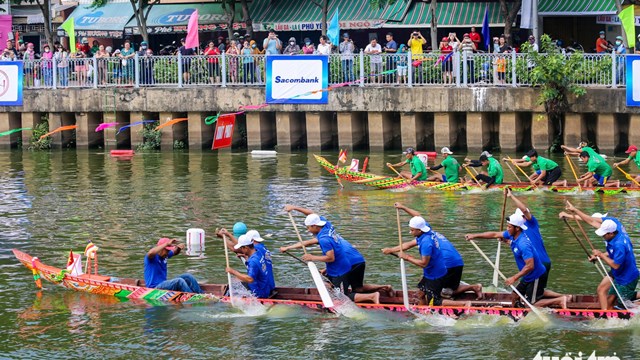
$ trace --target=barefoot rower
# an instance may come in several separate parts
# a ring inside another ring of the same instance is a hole
[[[503,232],[487,232],[476,234],[468,234],[464,237],[468,240],[478,239],[493,239],[497,238],[510,244],[519,272],[508,278],[505,282],[506,286],[510,286],[520,279],[520,282],[516,288],[531,303],[541,307],[555,305],[566,308],[567,297],[563,296],[549,299],[542,299],[544,292],[544,285],[540,280],[547,270],[543,264],[539,256],[527,235],[523,232],[529,228],[525,224],[525,219],[519,215],[513,214],[507,218],[507,230]],[[514,291],[512,298],[514,305],[519,298]]]
[[[608,278],[605,276],[598,286],[597,291],[598,297],[602,310],[612,309],[617,296],[616,290],[622,299],[618,298],[618,303],[622,306],[621,302],[627,300],[632,301],[639,297],[635,290],[638,282],[639,273],[630,239],[618,230],[618,226],[613,220],[605,220],[595,232],[599,236],[603,237],[606,243],[606,252],[602,252],[594,248],[591,260],[601,259],[611,267],[610,275],[613,279],[614,288]]]
[[[614,181],[616,182],[606,183],[612,174],[612,169],[602,158],[598,159],[598,157],[590,155],[590,153],[586,151],[582,151],[579,156],[581,160],[587,164],[587,172],[578,179],[578,182],[583,181],[584,183],[584,187],[594,186],[617,187],[619,186],[619,180]]]
[[[233,248],[238,251],[247,258],[246,267],[247,265],[247,274],[243,274],[230,267],[226,267],[226,272],[237,277],[257,298],[268,298],[275,288],[275,284],[271,268],[268,264],[264,254],[255,247],[254,242],[247,234],[240,236]]]
[[[419,181],[423,181],[427,180],[427,172],[425,164],[415,154],[415,150],[409,146],[403,154],[406,156],[406,160],[396,164],[387,163],[386,165],[393,168],[397,167],[401,167],[407,164],[411,165],[410,166],[410,172],[402,171],[399,175],[411,181],[417,180]]]
[[[364,277],[364,266],[353,268],[347,247],[344,245],[342,237],[338,234],[332,224],[325,218],[308,209],[291,205],[285,205],[285,211],[289,212],[294,210],[307,215],[305,222],[308,231],[316,237],[311,240],[303,242],[305,246],[318,243],[321,249],[323,255],[319,256],[307,254],[301,258],[306,261],[321,261],[326,263],[326,275],[329,279],[334,287],[340,288],[350,299],[356,302],[368,302],[379,303],[380,294],[377,290],[390,290],[390,287],[380,286],[371,293],[366,294],[362,293],[356,293],[354,286],[358,286],[358,279],[361,283],[360,274]],[[301,243],[282,248],[279,250],[283,252],[291,249],[302,247]],[[355,285],[350,284],[350,280],[355,280]]]
[[[462,257],[449,240],[441,234],[432,230],[430,224],[425,221],[425,224],[430,230],[426,232],[426,236],[435,240],[439,245],[444,259],[445,267],[447,271],[443,279],[442,288],[443,286],[442,294],[447,294],[451,296],[455,296],[469,291],[473,291],[478,299],[482,299],[482,284],[477,284],[471,285],[461,282],[464,264]],[[420,213],[415,210],[409,208],[400,203],[394,203],[395,207],[403,210],[411,216],[416,217],[421,217]],[[414,240],[404,243],[402,250],[407,250],[418,245],[418,237]],[[396,253],[400,252],[400,247],[396,246],[391,248],[383,248],[382,253],[387,254]]]
[[[477,161],[473,160],[465,159],[466,163],[462,165],[465,167],[469,166],[476,167],[483,166],[487,167],[487,171],[479,174],[475,176],[477,180],[484,182],[486,188],[490,187],[493,184],[502,184],[504,175],[503,170],[498,160],[497,160],[491,156],[487,156],[488,152],[484,152]]]
[[[618,167],[622,165],[625,165],[632,161],[635,163],[638,168],[640,168],[640,152],[638,152],[638,148],[634,145],[632,145],[628,147],[628,149],[624,152],[629,155],[628,158],[620,162],[616,163],[613,164],[614,167]],[[636,176],[631,175],[636,182],[640,182],[640,174],[638,175],[634,175]]]
[[[459,172],[461,169],[461,167],[457,160],[451,156],[453,154],[448,147],[444,147],[440,150],[444,158],[440,165],[430,167],[429,170],[435,171],[439,169],[444,167],[444,174],[435,174],[429,177],[426,181],[439,181],[451,183],[458,183],[459,179]]]

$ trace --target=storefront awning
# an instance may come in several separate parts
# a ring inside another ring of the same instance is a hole
[[[504,26],[504,21],[500,12],[499,3],[484,2],[464,3],[447,3],[437,3],[436,12],[438,27],[460,27],[481,26],[484,19],[485,10],[488,6],[489,12],[489,22],[491,26]],[[429,9],[430,4],[423,2],[414,2],[405,17],[401,21],[395,22],[388,22],[383,26],[392,28],[395,27],[402,27],[409,28],[430,26],[431,17]]]
[[[133,17],[133,9],[130,3],[111,3],[111,2],[101,7],[93,8],[86,5],[80,5],[73,11],[69,17],[74,17],[74,23],[76,36],[89,37],[116,38],[120,38],[123,36],[125,24]],[[66,33],[58,26],[58,35],[62,36]]]
[[[380,28],[386,21],[400,21],[408,10],[411,0],[397,0],[394,4],[385,6],[381,9],[376,9],[372,7],[369,0],[353,0],[347,1],[329,0],[328,22],[338,9],[339,11],[340,29],[357,29]],[[320,8],[310,1],[297,1],[293,2],[279,1],[271,3],[263,16],[254,19],[254,30],[259,31],[264,31],[272,29],[279,31],[313,31],[321,29],[322,14]]]
[[[198,23],[199,27],[199,31],[207,31],[226,30],[228,19],[220,3],[199,3],[197,4],[162,4],[154,5],[151,9],[147,21],[148,34],[181,33],[186,33],[189,19],[192,13],[197,9],[199,16]],[[239,29],[244,27],[243,21],[242,9],[239,3],[236,6],[234,29]],[[126,24],[125,28],[126,34],[138,34],[140,33],[135,16]]]
[[[11,6],[11,14],[14,18],[14,23],[39,24],[44,24],[44,17],[41,10],[38,6]],[[15,18],[24,18],[25,20],[17,22]]]
[[[539,15],[544,16],[559,16],[600,15],[615,14],[617,13],[614,0],[539,0]]]

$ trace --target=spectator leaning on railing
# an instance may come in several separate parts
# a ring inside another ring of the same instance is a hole
[[[228,64],[228,72],[231,83],[237,83],[238,77],[238,56],[240,53],[240,51],[236,45],[236,40],[231,40],[228,47],[227,46],[226,54],[229,55]]]
[[[423,75],[423,69],[422,65],[423,55],[423,47],[426,43],[426,39],[422,36],[420,32],[416,30],[412,33],[410,38],[407,43],[410,49],[412,56],[412,60],[417,61],[417,65],[414,70],[415,75],[414,78],[414,82],[418,83],[417,79],[421,80],[418,82],[422,83]]]
[[[264,47],[266,55],[273,54],[279,54],[282,49],[282,42],[278,39],[277,35],[274,30],[270,30],[267,38],[264,39],[263,44],[263,49]]]
[[[316,53],[320,55],[330,55],[331,53],[331,46],[328,42],[328,38],[326,35],[322,35],[319,40],[319,44],[317,48]]]
[[[452,67],[453,62],[450,56],[447,60],[447,56],[453,52],[453,48],[449,44],[447,37],[443,37],[439,47],[441,54],[439,61],[441,63],[443,84],[453,84]]]
[[[243,47],[241,51],[243,56],[243,82],[246,84],[255,82],[254,75],[255,70],[253,57],[252,52],[249,41],[245,40],[243,44]]]
[[[308,37],[304,39],[304,44],[302,48],[302,53],[305,54],[314,54],[316,50],[314,45]]]
[[[390,70],[396,68],[396,64],[397,58],[396,54],[398,49],[398,45],[395,41],[391,32],[386,34],[386,43],[383,49],[384,53],[389,54],[386,59],[386,70]],[[386,83],[390,84],[394,82],[394,73],[390,73],[385,75],[386,79]]]
[[[107,59],[109,56],[108,52],[105,49],[104,45],[99,45],[98,49],[94,56],[97,62],[97,72],[99,84],[103,85],[106,83],[107,65]]]
[[[377,39],[373,38],[368,46],[365,48],[364,53],[370,56],[370,78],[371,83],[375,83],[377,78],[377,82],[380,83],[381,81],[381,75],[376,75],[382,73],[382,58],[381,54],[382,50],[381,46],[377,43]]]
[[[600,30],[598,39],[596,41],[596,53],[600,53],[599,54],[611,51],[612,49],[605,37],[605,31],[601,31]]]
[[[299,46],[297,45],[295,37],[291,37],[288,43],[283,52],[283,54],[288,55],[295,55],[300,53],[301,51]]]
[[[210,83],[213,84],[219,82],[220,75],[219,64],[219,58],[218,58],[221,54],[219,48],[215,46],[214,40],[208,42],[208,47],[204,50],[204,54],[207,58],[208,72]]]
[[[343,35],[343,41],[339,45],[339,51],[342,55],[341,56],[341,61],[343,76],[342,82],[349,82],[353,81],[355,76],[353,71],[353,67],[355,46],[353,42],[350,38],[348,33],[345,32]]]
[[[464,58],[465,54],[467,59],[466,61],[467,67],[467,75],[468,83],[475,83],[474,62],[473,53],[477,50],[476,46],[470,38],[469,34],[463,34],[463,39],[458,48]]]
[[[625,71],[625,56],[618,56],[616,66],[616,84],[622,84],[624,79]],[[626,48],[624,44],[622,36],[617,36],[616,39],[614,50],[617,55],[625,55],[627,52]]]
[[[128,83],[129,85],[133,85],[135,67],[133,61],[134,56],[135,58],[135,52],[131,45],[130,40],[125,40],[124,47],[120,50],[120,54],[122,58],[122,73],[123,81]]]
[[[42,74],[43,79],[45,87],[51,87],[53,83],[53,54],[48,44],[44,44],[43,51],[41,56],[42,64],[41,62]]]
[[[258,55],[261,55],[265,53],[264,49],[260,50],[257,45],[255,40],[250,40],[250,44],[252,52],[252,55],[254,55],[255,73],[256,78],[256,82],[261,83],[262,81],[263,67],[262,65],[264,61],[264,57]]]

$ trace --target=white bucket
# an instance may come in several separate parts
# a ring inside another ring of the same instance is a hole
[[[186,238],[186,255],[191,256],[204,256],[205,246],[205,230],[197,228],[187,229]]]

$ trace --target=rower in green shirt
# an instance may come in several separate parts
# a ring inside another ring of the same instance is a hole
[[[607,183],[608,180],[612,174],[612,169],[604,160],[600,160],[595,157],[590,156],[589,152],[584,151],[579,154],[581,160],[587,164],[587,172],[580,177],[577,181],[584,181],[584,187],[594,186],[615,187],[619,187],[619,180],[614,181]]]
[[[403,154],[407,157],[405,161],[395,164],[386,163],[388,167],[400,167],[409,164],[410,166],[410,172],[404,171],[400,173],[401,176],[412,181],[416,180],[421,181],[425,181],[427,178],[427,172],[425,164],[415,155],[415,150],[409,146]]]
[[[487,188],[494,184],[498,185],[503,183],[503,170],[498,160],[497,160],[491,156],[487,156],[484,152],[480,157],[478,161],[470,161],[462,166],[473,166],[471,167],[486,166],[488,170],[479,174],[475,176],[477,180],[481,181],[485,183],[485,188]]]
[[[582,141],[577,148],[572,148],[561,144],[561,148],[565,151],[565,155],[572,155],[579,156],[581,152],[585,151],[592,157],[602,162],[606,162],[603,156],[598,153],[592,148],[588,146],[587,142]]]
[[[640,152],[638,152],[638,150],[637,146],[631,144],[625,152],[627,154],[629,154],[628,158],[620,162],[616,163],[613,164],[614,167],[618,167],[622,165],[625,165],[632,161],[635,162],[636,166],[640,169]],[[640,175],[631,175],[631,176],[636,182],[640,182]]]
[[[530,181],[537,185],[544,184],[544,185],[563,186],[567,186],[567,180],[557,180],[562,176],[562,171],[556,162],[538,155],[536,149],[532,149],[521,159],[502,159],[505,161],[511,161],[521,167],[532,166],[535,172],[529,176]]]
[[[437,170],[444,167],[444,174],[440,174],[438,173],[431,176],[426,181],[439,181],[451,183],[459,183],[459,172],[461,168],[457,160],[451,156],[449,156],[453,154],[448,147],[444,147],[440,150],[444,158],[440,165],[430,167],[429,169],[433,171]]]

